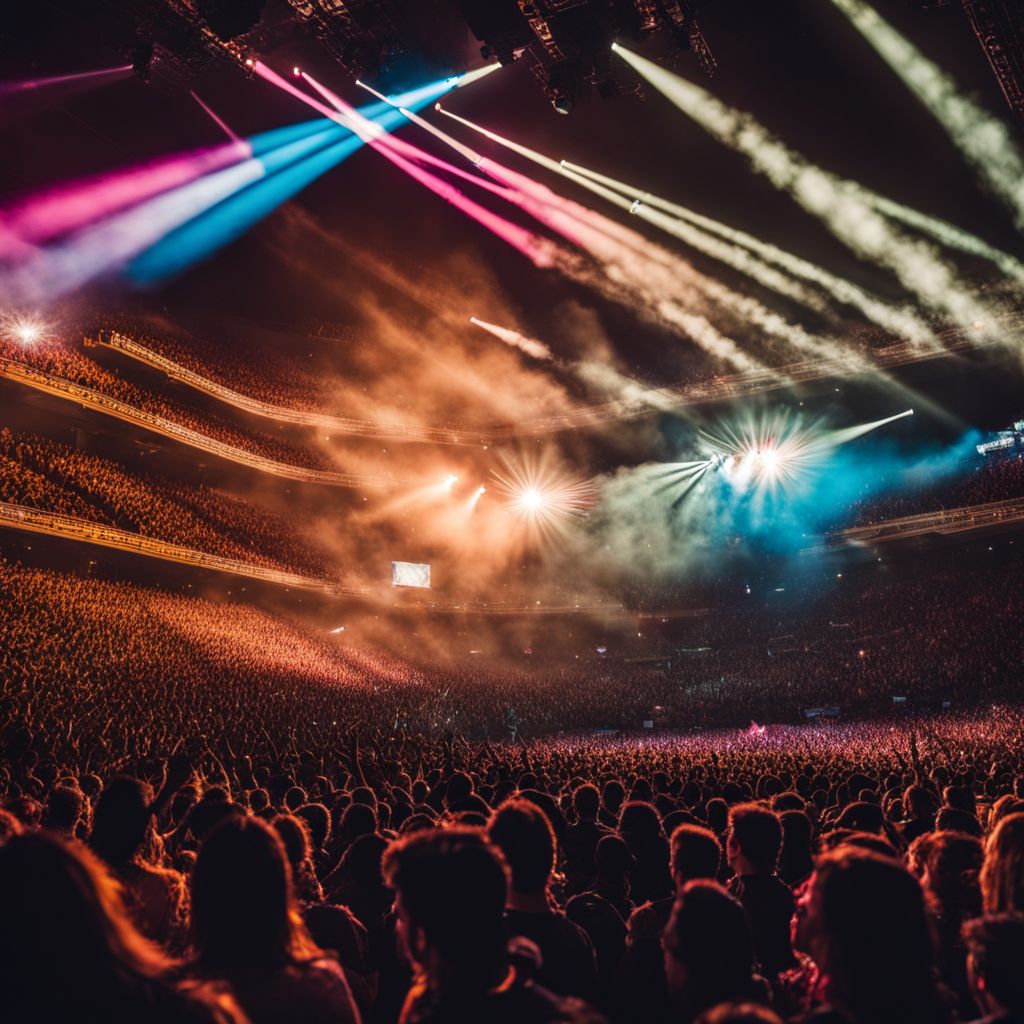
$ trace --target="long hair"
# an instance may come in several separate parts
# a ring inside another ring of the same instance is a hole
[[[870,851],[846,847],[827,853],[818,862],[809,906],[815,958],[827,979],[829,999],[855,1024],[947,1024],[951,1012],[936,977],[934,941],[922,890],[914,876],[896,860]]]
[[[227,819],[206,836],[198,854],[191,881],[192,937],[196,961],[201,971],[211,973],[248,969],[275,970],[287,965],[309,961],[324,955],[307,933],[294,898],[290,868],[281,839],[273,829],[259,818],[240,816]]]
[[[1024,813],[1012,813],[1002,819],[988,838],[980,878],[984,913],[988,914],[1001,912],[1024,911]]]
[[[158,986],[173,964],[158,947],[140,934],[122,907],[118,886],[94,855],[81,844],[44,833],[32,832],[10,837],[0,848],[0,990],[8,1007],[23,1003],[40,1011],[43,1005],[60,1004],[125,1009],[149,987]]]

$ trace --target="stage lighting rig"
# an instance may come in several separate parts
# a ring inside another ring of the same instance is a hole
[[[998,81],[1008,104],[1018,118],[1024,122],[1024,8],[1018,0],[962,0],[964,11]]]
[[[625,78],[620,79],[610,57],[613,41],[638,40],[661,30],[669,35],[680,50],[692,50],[705,72],[712,75],[717,65],[700,30],[695,2],[688,0],[459,0],[459,7],[470,28],[482,43],[481,52],[486,58],[496,57],[503,65],[524,57],[531,61],[533,73],[558,113],[569,114],[590,87],[606,100],[639,86]]]
[[[152,39],[139,38],[132,46],[129,52],[129,57],[133,73],[144,82],[149,82],[152,62],[154,57],[154,45]]]
[[[334,58],[356,77],[365,76],[373,77],[386,72],[407,50],[402,31],[403,21],[399,0],[286,0],[298,20],[314,35]]]
[[[136,74],[155,88],[168,94],[189,93],[193,79],[215,61],[227,59],[242,67],[246,56],[266,46],[271,36],[262,28],[254,32],[264,0],[140,0],[97,0],[95,16],[103,19],[111,38],[115,39]],[[251,45],[245,47],[240,40],[243,35],[248,37]]]
[[[566,115],[570,114],[575,106],[577,87],[578,73],[569,61],[554,67],[548,76],[545,89],[554,109],[559,113]]]
[[[266,0],[195,0],[196,11],[218,38],[227,42],[247,33],[259,23]]]

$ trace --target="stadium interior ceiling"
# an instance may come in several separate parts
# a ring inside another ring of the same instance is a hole
[[[246,576],[155,549],[183,542],[106,503],[107,540],[13,519],[0,534],[8,560],[267,605],[373,639],[448,631],[461,650],[542,649],[569,635],[580,652],[612,638],[641,657],[655,638],[698,640],[705,615],[751,601],[799,602],[882,572],[916,581],[930,570],[1015,554],[1024,508],[1024,474],[996,472],[1021,454],[1020,437],[992,456],[976,450],[1023,417],[1024,196],[1014,170],[1024,168],[1024,15],[1011,0],[918,3],[901,0],[451,0],[36,0],[5,11],[0,22],[0,110],[5,140],[0,172],[0,313],[4,314],[0,428],[118,464],[118,472],[207,490],[263,512],[316,554],[318,585],[302,586],[295,560]],[[431,588],[392,587],[392,562],[431,565]],[[125,412],[112,414],[102,381],[118,380]],[[101,398],[60,391],[71,377]],[[104,216],[81,215],[83,205],[107,202]],[[401,100],[402,114],[361,87]],[[153,398],[140,415],[129,393]],[[145,551],[121,534],[148,536]],[[296,414],[275,417],[252,401]]]

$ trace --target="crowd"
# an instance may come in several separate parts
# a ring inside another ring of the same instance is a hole
[[[957,1021],[1016,1022],[1024,1009],[1024,719],[1018,709],[882,723],[699,733],[651,738],[554,737],[527,743],[470,741],[455,733],[336,727],[316,743],[305,727],[324,711],[314,691],[298,718],[252,692],[229,724],[207,711],[212,692],[195,692],[167,705],[144,674],[121,680],[123,733],[109,719],[97,735],[67,717],[49,689],[0,707],[0,971],[5,1021],[218,1022],[222,1024],[363,1021],[633,1024],[953,1024]],[[95,700],[91,684],[76,694],[87,706]]]
[[[1024,1009],[1024,712],[1012,702],[1022,657],[1019,621],[1024,576],[1012,548],[990,563],[925,566],[894,584],[884,568],[844,580],[820,601],[727,608],[692,623],[697,642],[657,664],[571,659],[528,666],[399,656],[351,642],[322,624],[244,604],[0,563],[0,983],[4,1021],[217,1022],[592,1024],[1014,1024]],[[897,689],[912,696],[947,696],[954,711],[823,723],[713,726],[728,719],[793,720],[802,703],[889,701]],[[107,472],[49,442],[3,436],[0,445],[15,465],[45,481]],[[655,704],[674,729],[640,730]],[[83,502],[102,486],[81,483]]]
[[[897,587],[848,582],[830,600],[794,605],[785,613],[742,607],[706,616],[692,625],[696,642],[656,661],[632,661],[610,654],[560,658],[521,655],[513,660],[426,652],[397,627],[386,652],[361,641],[359,619],[344,633],[331,632],[337,621],[302,619],[232,600],[211,601],[164,590],[0,564],[0,673],[7,697],[23,709],[45,706],[84,743],[131,744],[133,728],[123,708],[144,717],[145,731],[191,730],[197,705],[209,726],[227,733],[235,749],[253,753],[262,741],[243,712],[253,703],[281,718],[312,748],[331,742],[335,720],[433,732],[448,729],[476,738],[507,736],[512,729],[530,736],[601,729],[641,730],[645,720],[672,729],[800,721],[803,708],[839,705],[844,715],[865,717],[893,708],[894,698],[906,698],[909,707],[950,702],[956,709],[998,702],[1013,694],[1024,652],[1019,620],[1022,581],[1019,560],[1011,559],[951,578],[936,573]],[[434,640],[441,640],[443,626],[433,623]]]
[[[113,526],[181,546],[273,569],[320,577],[328,576],[326,555],[319,553],[313,540],[304,536],[302,528],[263,508],[203,486],[194,486],[147,474],[137,474],[111,460],[87,454],[53,440],[35,435],[14,434],[5,428],[0,429],[0,500]]]
[[[914,481],[898,480],[887,483],[883,480],[884,492],[851,504],[845,526],[868,525],[891,519],[985,503],[1024,497],[1024,458],[1014,455],[990,455],[983,458],[972,454],[951,477],[936,481],[931,473],[916,486]]]
[[[41,340],[27,346],[0,336],[0,358],[9,358],[37,370],[93,390],[104,396],[120,401],[144,413],[160,417],[216,441],[254,454],[268,460],[319,471],[335,469],[328,458],[315,447],[297,444],[265,433],[242,428],[223,416],[179,399],[141,387],[105,367],[70,344],[61,341]]]
[[[252,340],[219,335],[215,341],[200,335],[177,336],[167,332],[155,332],[147,325],[119,317],[105,320],[103,330],[119,331],[131,340],[193,372],[239,393],[273,405],[320,413],[324,410],[322,379],[313,368],[313,352],[284,355],[277,349],[266,345],[259,347],[258,359],[254,357]],[[305,371],[304,362],[309,363],[310,369]]]

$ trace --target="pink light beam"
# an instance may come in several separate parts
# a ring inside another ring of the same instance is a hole
[[[255,68],[257,74],[286,91],[354,133],[367,144],[418,182],[487,228],[504,241],[514,247],[539,267],[553,266],[554,258],[551,244],[533,233],[488,210],[466,196],[453,186],[427,171],[400,152],[422,152],[404,143],[400,146],[393,145],[389,135],[307,74],[302,72],[302,78],[317,90],[335,109],[329,108],[278,75],[261,62],[257,62]]]
[[[0,259],[7,261],[28,256],[40,244],[103,219],[119,211],[251,157],[251,146],[243,140],[134,166],[125,170],[85,179],[38,193],[0,211]]]
[[[239,137],[212,108],[201,99],[195,91],[190,90],[190,94],[197,103],[209,116],[225,133],[234,142],[242,142]]]

